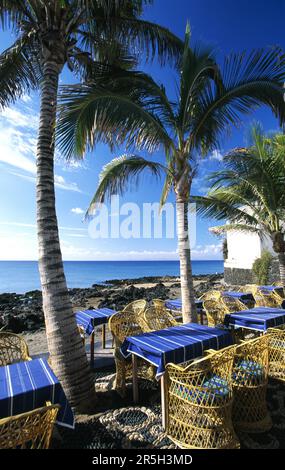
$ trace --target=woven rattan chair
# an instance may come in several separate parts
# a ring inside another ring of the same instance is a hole
[[[57,415],[59,409],[59,405],[52,405],[47,402],[47,406],[33,410],[33,411],[10,417],[2,419],[0,419],[0,449],[48,449],[50,444],[53,428]]]
[[[24,339],[20,336],[12,333],[6,332],[0,332],[0,366],[5,366],[17,362],[30,360],[29,354],[28,347]]]
[[[260,287],[257,286],[254,290],[253,293],[255,300],[256,306],[263,306],[276,308],[280,308],[281,305],[283,301],[282,297],[277,294],[277,291],[271,291],[269,292],[264,290]]]
[[[232,389],[232,365],[236,347],[230,347],[219,351],[212,352],[202,359],[194,362],[187,367],[170,364],[166,365],[167,383],[167,404],[168,410],[166,426],[167,435],[178,446],[184,448],[223,449],[239,448],[239,443],[234,431],[231,416],[233,396]]]
[[[116,369],[115,388],[120,395],[124,396],[126,392],[126,379],[132,376],[132,365],[130,361],[125,359],[122,355],[120,349],[126,337],[139,335],[144,333],[145,329],[141,326],[143,325],[142,313],[129,310],[124,310],[113,315],[109,321],[109,328],[113,336],[115,348],[114,354]],[[138,360],[138,375],[142,377],[150,380],[155,377],[155,373],[154,368],[142,360]]]
[[[285,330],[283,329],[271,328],[266,331],[269,336],[269,376],[280,381],[285,382]]]
[[[239,311],[247,310],[247,306],[237,299],[228,295],[222,295],[220,299],[221,306],[224,308],[226,314],[227,313],[233,313]]]
[[[182,321],[182,314],[181,310],[170,309],[165,307],[165,300],[157,299],[153,299],[152,302],[154,307],[157,308],[163,308],[167,310],[177,322],[181,323]]]
[[[138,322],[142,317],[144,312],[147,307],[147,301],[143,299],[139,300],[137,300],[128,304],[123,310],[123,312],[128,312],[137,319]]]
[[[206,300],[204,300],[203,304],[203,308],[206,313],[207,320],[208,324],[208,326],[212,327],[221,326],[223,325],[225,316],[227,312],[222,304],[220,300],[210,299]]]
[[[217,290],[210,290],[200,296],[199,299],[200,300],[204,301],[209,300],[219,300],[221,296],[222,292],[223,291]]]
[[[232,418],[235,428],[245,432],[264,432],[269,430],[272,425],[266,402],[266,395],[268,380],[268,335],[264,335],[249,341],[245,341],[236,347],[236,354],[233,369],[233,389],[234,397]]]
[[[144,322],[143,329],[148,332],[153,331],[160,330],[171,327],[171,326],[175,326],[179,325],[179,324],[168,310],[164,307],[150,307],[144,312],[143,319]]]

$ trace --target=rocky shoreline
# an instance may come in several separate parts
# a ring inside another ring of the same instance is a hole
[[[88,288],[77,288],[69,289],[71,299],[74,310],[101,307],[107,307],[119,310],[132,301],[143,298],[149,301],[155,298],[167,299],[180,297],[180,282],[179,278],[170,276],[162,277],[144,277],[136,279],[111,280],[101,284],[95,284]],[[2,329],[16,333],[33,332],[38,330],[44,327],[44,317],[42,307],[42,295],[40,290],[26,292],[25,294],[7,293],[0,294],[0,330]],[[214,275],[204,275],[194,276],[194,284],[197,298],[208,290],[220,286],[223,282],[223,274],[216,274]]]

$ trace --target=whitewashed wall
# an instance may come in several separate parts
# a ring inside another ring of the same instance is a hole
[[[263,250],[267,250],[274,254],[272,247],[272,241],[267,237],[261,237],[257,234],[253,233],[237,231],[227,231],[228,257],[224,264],[225,268],[251,269],[252,265],[256,258],[259,258]]]

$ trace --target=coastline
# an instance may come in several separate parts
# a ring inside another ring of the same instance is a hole
[[[129,303],[135,300],[143,298],[149,301],[155,298],[160,298],[164,300],[178,298],[180,297],[180,279],[176,276],[148,276],[135,279],[117,279],[110,281],[106,281],[102,284],[94,284],[88,288],[73,288],[69,290],[74,312],[81,309],[108,307],[118,311],[123,308]],[[0,294],[0,330],[7,331],[11,331],[15,333],[32,335],[39,331],[44,331],[44,317],[42,309],[42,296],[40,290],[26,292],[25,294],[7,293]],[[193,276],[196,295],[198,297],[208,290],[223,284],[223,274],[214,274]]]

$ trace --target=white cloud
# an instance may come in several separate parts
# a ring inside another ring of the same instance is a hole
[[[22,111],[15,108],[7,108],[0,114],[0,163],[4,164],[6,171],[15,176],[35,184],[36,168],[36,162],[35,158],[36,152],[36,141],[38,122],[38,114],[32,113],[25,105]],[[68,182],[63,176],[55,174],[55,186],[66,191],[81,192],[76,182]],[[24,173],[12,170],[12,168],[24,171]]]
[[[20,127],[37,130],[38,128],[39,116],[36,112],[31,112],[26,106],[23,112],[13,107],[11,108],[6,108],[2,111],[1,115],[2,121],[3,119],[14,127]]]
[[[221,152],[217,150],[215,150],[210,154],[209,159],[212,160],[216,160],[221,161],[223,160],[223,156]]]
[[[23,95],[21,98],[21,99],[24,103],[28,103],[32,101],[32,100],[30,96],[26,94],[27,95]]]
[[[84,210],[78,207],[77,208],[73,208],[72,207],[71,212],[75,214],[80,215],[84,214],[85,212]]]

